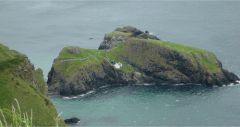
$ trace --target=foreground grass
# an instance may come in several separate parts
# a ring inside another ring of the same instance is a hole
[[[12,110],[6,109],[0,109],[1,116],[0,119],[0,127],[31,127],[33,126],[32,121],[32,109],[30,113],[30,114],[26,112],[22,112],[18,101],[16,100],[18,99],[14,99],[16,104],[12,104],[11,109],[12,107]]]
[[[7,109],[0,109],[0,127],[33,127],[33,113],[31,108],[30,113],[26,112],[22,112],[20,105],[17,99],[14,99],[15,103],[16,104],[12,104],[11,109],[9,111],[10,107]],[[59,123],[60,119],[58,115],[55,119],[56,123],[55,127],[58,127],[59,125]]]

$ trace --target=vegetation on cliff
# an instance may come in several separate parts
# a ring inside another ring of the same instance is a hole
[[[57,113],[55,108],[51,102],[46,96],[47,87],[46,86],[41,69],[37,69],[35,70],[33,65],[29,61],[25,55],[21,54],[14,50],[11,50],[4,45],[0,44],[0,100],[0,109],[5,110],[4,115],[9,117],[5,117],[10,126],[11,125],[12,117],[11,113],[12,109],[12,104],[16,104],[14,100],[18,100],[22,112],[27,113],[29,117],[32,110],[32,126],[55,126],[56,124]],[[59,120],[59,125],[64,126],[63,120]]]
[[[93,89],[95,89],[104,85],[115,85],[134,84],[155,83],[158,85],[165,83],[171,84],[180,83],[196,83],[208,86],[219,85],[235,82],[238,78],[237,76],[223,69],[221,64],[214,54],[208,51],[200,49],[161,40],[147,31],[143,32],[133,27],[129,27],[118,28],[114,31],[106,34],[98,50],[94,49],[85,49],[77,47],[65,47],[54,61],[53,67],[49,74],[48,85],[49,83],[49,90],[64,95],[69,95],[83,93]],[[120,67],[116,68],[115,65],[119,63]]]

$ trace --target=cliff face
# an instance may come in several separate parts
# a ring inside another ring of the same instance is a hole
[[[5,109],[12,110],[11,107],[14,102],[15,97],[19,101],[22,112],[27,112],[29,115],[32,109],[33,115],[33,126],[52,126],[56,125],[57,112],[53,105],[50,101],[46,96],[47,86],[43,78],[43,75],[41,69],[35,69],[26,56],[19,53],[17,51],[11,50],[5,46],[0,44],[0,101],[0,108]],[[64,122],[60,119],[59,124],[64,126]]]
[[[143,32],[133,27],[124,27],[122,28],[118,28],[114,31],[105,35],[104,40],[100,45],[99,50],[87,49],[76,47],[67,47],[62,50],[59,55],[54,61],[51,71],[49,73],[48,78],[49,91],[61,95],[75,95],[87,92],[87,91],[98,88],[105,85],[118,85],[135,84],[140,85],[146,83],[152,83],[157,85],[166,84],[186,83],[199,84],[210,86],[216,85],[220,86],[224,84],[235,83],[239,78],[234,74],[223,69],[220,62],[213,53],[200,49],[190,47],[170,42],[163,41],[151,34],[147,31]]]

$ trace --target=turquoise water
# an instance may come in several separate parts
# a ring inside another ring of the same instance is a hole
[[[221,61],[226,69],[230,70],[239,75],[240,75],[240,35],[240,2],[236,1],[227,2],[221,1],[215,1],[191,2],[183,1],[179,2],[173,1],[169,2],[163,1],[142,1],[126,0],[122,1],[78,0],[42,0],[38,1],[34,0],[0,0],[0,42],[27,55],[36,67],[41,67],[44,71],[45,78],[47,78],[47,74],[51,67],[53,60],[64,46],[70,45],[74,45],[86,48],[97,48],[103,39],[104,33],[111,31],[119,26],[128,25],[132,25],[144,30],[148,30],[156,35],[163,40],[173,41],[192,46],[206,49],[214,52]],[[240,126],[240,86],[233,86],[208,89],[197,86],[190,88],[186,86],[170,87],[155,87],[151,86],[137,87],[125,87],[102,90],[78,99],[68,100],[57,97],[52,97],[52,101],[65,119],[72,116],[77,116],[81,118],[81,125],[86,126],[96,125],[111,126],[116,125],[129,126],[140,125],[144,126],[159,125],[206,125],[225,126],[236,125]]]

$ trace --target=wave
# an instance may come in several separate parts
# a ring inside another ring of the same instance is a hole
[[[143,86],[151,86],[155,84],[145,83],[144,82]]]
[[[91,94],[96,92],[97,91],[94,90],[90,91],[84,94],[82,94],[75,96],[65,96],[61,98],[66,99],[68,100],[71,99],[76,99],[84,97],[88,95],[92,95]],[[226,85],[219,86],[215,85],[212,87],[227,87],[240,86],[240,81],[235,81],[238,83],[233,83]],[[181,83],[172,85],[173,86],[184,86],[191,85],[193,84],[188,84]],[[146,83],[142,84],[142,86],[153,86],[154,84],[149,83]],[[105,86],[98,87],[101,89],[105,88],[110,87],[109,85],[105,85]],[[195,86],[198,86],[202,84],[200,84],[195,84]]]
[[[62,98],[67,100],[72,99],[77,99],[83,97],[84,97],[93,93],[95,93],[95,91],[93,90],[91,91],[90,91],[84,94],[82,94],[75,96],[68,96],[70,97],[66,96],[62,97]]]
[[[240,86],[240,80],[238,81],[235,82],[237,83],[232,83],[220,86],[213,86],[216,87],[227,87]]]
[[[172,86],[190,86],[188,85],[200,86],[202,84],[193,84],[187,83],[189,84],[182,83],[178,83],[180,84],[175,84]]]
[[[100,89],[109,87],[109,85],[105,85],[98,88],[100,88]]]
[[[237,84],[240,84],[240,80],[239,80],[235,82],[239,83]]]

